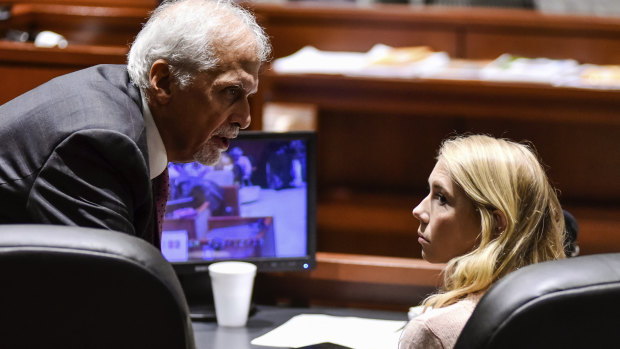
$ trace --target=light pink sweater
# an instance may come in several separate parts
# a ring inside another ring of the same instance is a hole
[[[445,349],[449,349],[453,348],[465,324],[471,315],[476,305],[480,299],[482,295],[472,295],[454,304],[441,308],[433,309],[429,309],[422,314],[412,319],[405,327],[401,335],[399,343],[399,349],[432,349],[436,348]]]

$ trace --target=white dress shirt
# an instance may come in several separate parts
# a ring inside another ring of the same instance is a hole
[[[153,179],[159,175],[164,171],[168,164],[166,149],[165,148],[159,132],[155,123],[151,112],[146,101],[145,94],[141,91],[143,110],[143,115],[145,123],[147,139],[147,144],[149,160],[150,178]]]

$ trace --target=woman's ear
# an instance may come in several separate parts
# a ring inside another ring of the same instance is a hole
[[[149,82],[151,94],[152,98],[160,104],[167,104],[171,97],[171,93],[170,68],[167,61],[160,59],[156,60],[151,67],[149,78]]]
[[[501,211],[497,209],[492,212],[494,219],[494,231],[497,235],[501,235],[505,230],[507,225],[507,220],[505,214]]]

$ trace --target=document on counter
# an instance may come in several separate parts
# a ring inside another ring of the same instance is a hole
[[[376,44],[368,52],[323,51],[311,46],[305,46],[294,54],[274,60],[273,65],[274,72],[282,73],[305,74],[330,74],[369,77],[393,77],[402,78],[423,77],[434,74],[443,69],[449,64],[450,58],[446,52],[434,52],[425,46],[407,47],[396,48],[382,44]]]
[[[406,323],[405,321],[383,320],[354,317],[347,317],[316,314],[302,314],[294,317],[275,329],[251,341],[252,345],[279,347],[296,348],[324,342],[329,342],[357,349],[368,349],[397,348],[402,329]]]

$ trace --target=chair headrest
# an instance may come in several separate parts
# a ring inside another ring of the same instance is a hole
[[[500,280],[483,296],[463,330],[454,348],[559,348],[576,347],[579,338],[588,338],[583,347],[602,347],[596,344],[609,345],[610,336],[613,336],[616,343],[620,342],[620,319],[620,253],[590,255],[540,263],[521,268]]]
[[[3,283],[0,305],[0,338],[14,348],[46,347],[134,347],[166,347],[193,348],[194,344],[191,320],[186,300],[178,279],[172,267],[155,247],[142,239],[122,233],[104,230],[71,226],[31,225],[0,225],[0,273]]]

